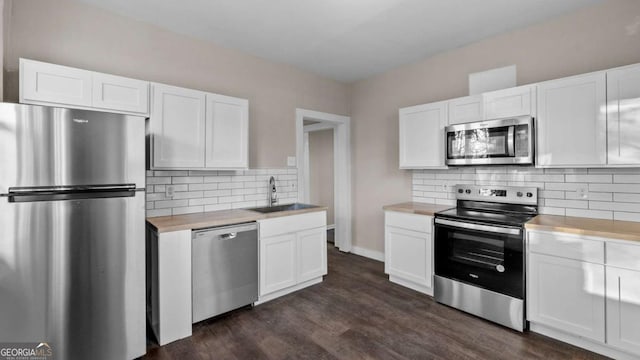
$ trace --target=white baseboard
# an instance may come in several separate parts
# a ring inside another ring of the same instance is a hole
[[[384,262],[384,253],[377,251],[372,250],[356,246],[352,246],[351,253],[368,258],[379,261]]]
[[[328,225],[326,226],[327,230],[330,230],[335,229],[335,224],[331,224],[333,225]]]
[[[427,286],[417,284],[411,281],[409,281],[393,275],[389,275],[389,281],[403,286],[411,289],[425,294],[433,297],[433,288],[425,287]]]
[[[254,305],[258,305],[272,300],[274,299],[288,294],[319,283],[323,281],[323,276],[312,279],[284,289],[277,291],[261,296],[259,296],[259,300],[254,303]]]
[[[539,324],[534,323],[530,323],[530,331],[538,333],[570,344],[579,347],[583,348],[596,353],[616,359],[623,360],[631,360],[638,359],[638,355],[633,355],[613,348],[605,344],[598,343],[588,339],[574,335]]]

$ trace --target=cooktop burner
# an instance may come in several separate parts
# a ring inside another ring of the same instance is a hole
[[[452,209],[441,211],[436,213],[436,216],[442,218],[456,219],[468,221],[474,221],[484,223],[500,224],[520,227],[537,215],[533,214],[526,214],[514,212],[494,212],[463,208],[452,208]]]
[[[537,215],[537,188],[527,187],[505,187],[462,185],[456,185],[455,189],[457,201],[457,207],[435,213],[436,217],[476,222],[507,225],[520,227]]]

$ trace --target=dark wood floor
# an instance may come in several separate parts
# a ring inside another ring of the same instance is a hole
[[[437,303],[429,297],[389,282],[383,271],[383,263],[374,261],[355,255],[341,253],[329,246],[329,273],[322,283],[253,308],[245,308],[194,325],[192,337],[160,347],[156,344],[149,347],[146,358],[153,359],[415,359],[601,359],[598,355],[534,333],[518,333]]]

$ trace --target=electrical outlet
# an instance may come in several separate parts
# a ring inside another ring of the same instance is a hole
[[[292,167],[296,166],[296,157],[294,156],[288,156],[287,159],[287,166]]]
[[[443,184],[442,186],[442,190],[446,192],[450,191],[449,190],[449,185],[447,184]]]
[[[168,185],[166,186],[165,197],[169,198],[173,198],[175,193],[175,187],[172,185]]]
[[[588,189],[585,187],[581,187],[576,190],[577,197],[581,199],[587,199],[588,197]]]

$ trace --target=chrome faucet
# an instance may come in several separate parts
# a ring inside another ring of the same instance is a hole
[[[268,193],[269,191],[269,206],[272,206],[277,203],[277,192],[275,183],[275,179],[272,175],[269,180]]]

